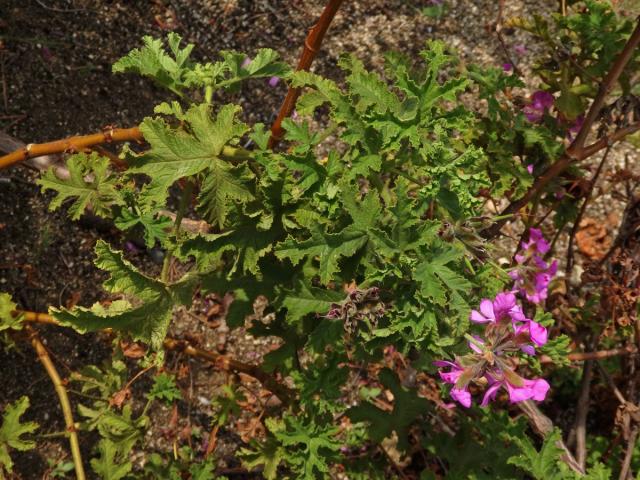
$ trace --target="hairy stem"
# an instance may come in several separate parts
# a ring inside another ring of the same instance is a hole
[[[297,71],[308,70],[320,48],[323,38],[338,10],[344,0],[329,0],[326,5],[318,21],[310,30],[305,40],[304,47],[296,68]],[[281,125],[283,120],[291,115],[295,107],[296,102],[301,92],[301,88],[294,88],[290,87],[276,118],[271,128],[271,136],[269,140],[269,148],[275,147],[282,137],[284,132]]]
[[[36,352],[40,361],[44,367],[52,382],[58,396],[63,413],[66,428],[66,432],[69,439],[70,447],[77,479],[82,480],[86,479],[79,445],[79,442],[76,430],[71,407],[66,389],[46,349],[40,340],[36,331],[27,325],[26,330],[30,335],[32,345]]]
[[[144,140],[142,133],[138,127],[124,129],[115,128],[92,134],[70,137],[40,144],[30,144],[17,149],[6,155],[0,157],[0,169],[6,168],[27,159],[49,155],[76,152],[102,144],[116,142],[134,141],[139,142]],[[233,163],[244,161],[252,156],[245,148],[225,146],[220,154],[223,158]],[[118,167],[126,168],[125,164]]]
[[[174,234],[177,238],[179,234],[182,221],[188,207],[191,201],[194,186],[193,182],[187,180],[186,185],[184,186],[179,205],[174,221]],[[170,282],[169,272],[173,256],[172,251],[167,250],[161,273],[161,280],[165,283]]]

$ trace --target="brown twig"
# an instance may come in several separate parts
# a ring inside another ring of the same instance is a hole
[[[581,222],[588,204],[595,189],[597,181],[600,175],[604,165],[608,157],[611,147],[607,147],[599,164],[592,178],[589,183],[589,189],[586,194],[584,200],[573,224],[569,237],[567,250],[566,271],[565,276],[570,282],[574,264],[573,244]]]
[[[58,396],[64,419],[66,428],[66,433],[69,438],[70,447],[72,455],[77,480],[85,480],[85,475],[80,450],[78,437],[75,426],[71,406],[66,389],[46,349],[40,340],[36,331],[26,325],[26,330],[30,336],[31,342],[40,360],[51,380]]]
[[[296,69],[297,71],[308,70],[320,48],[323,38],[339,8],[344,0],[329,0],[326,5],[318,21],[310,30],[305,40],[304,47]],[[271,135],[268,146],[272,148],[279,142],[283,135],[282,121],[290,115],[293,111],[298,97],[299,97],[301,89],[290,87],[283,103],[271,128]]]
[[[81,136],[76,136],[51,142],[39,144],[30,144],[7,155],[0,157],[0,169],[6,168],[17,163],[27,159],[41,156],[69,152],[77,152],[104,143],[130,141],[140,141],[144,139],[138,127],[133,127],[126,129],[112,128],[99,133]]]
[[[635,448],[636,441],[638,436],[638,428],[637,426],[633,428],[629,437],[628,443],[621,469],[619,480],[628,480],[631,476],[630,467],[632,458]]]
[[[222,369],[234,371],[245,374],[256,379],[275,394],[284,403],[288,403],[292,400],[293,392],[287,387],[276,382],[274,378],[259,368],[258,366],[246,364],[214,352],[197,348],[193,346],[187,341],[168,338],[164,342],[165,349],[182,352],[190,356],[202,359],[210,362]]]
[[[627,347],[591,352],[578,352],[570,353],[567,357],[570,362],[578,362],[592,360],[599,360],[617,356],[634,355],[638,353],[638,349],[634,346],[627,346]],[[540,356],[540,362],[544,364],[553,363],[553,359],[545,355]]]
[[[201,359],[212,363],[222,370],[236,371],[256,379],[277,396],[283,403],[287,404],[291,402],[294,392],[287,387],[277,382],[275,379],[255,365],[246,364],[230,358],[224,355],[195,347],[185,340],[180,340],[167,337],[163,344],[164,348],[168,350],[181,352],[193,357]],[[59,322],[51,315],[43,313],[24,311],[15,311],[14,315],[23,315],[24,321],[56,325],[61,326]]]
[[[500,230],[506,221],[526,205],[553,180],[563,173],[572,163],[581,161],[593,155],[601,150],[611,146],[627,137],[627,136],[640,130],[640,122],[635,122],[628,126],[618,129],[613,133],[600,138],[600,139],[570,156],[567,152],[562,156],[535,180],[533,184],[521,198],[512,202],[499,215],[505,217],[497,221],[490,227],[482,232],[483,236],[488,239],[495,237],[499,234]]]
[[[587,360],[584,364],[580,392],[577,405],[575,423],[567,443],[571,445],[574,438],[575,444],[576,460],[582,469],[585,469],[586,457],[586,423],[589,409],[590,397],[590,389],[593,376],[593,368],[594,360]],[[597,344],[597,340],[591,341],[591,348]]]

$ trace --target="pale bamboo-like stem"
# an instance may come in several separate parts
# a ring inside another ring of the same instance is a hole
[[[144,139],[138,127],[133,127],[126,129],[121,129],[117,128],[106,130],[102,132],[83,136],[75,136],[51,142],[39,144],[29,144],[4,156],[0,157],[0,169],[6,168],[27,159],[46,155],[57,154],[67,152],[78,152],[96,145],[113,142],[134,141],[140,141]]]
[[[10,153],[0,157],[0,169],[6,168],[27,159],[49,155],[78,152],[102,144],[116,142],[135,141],[140,142],[144,140],[142,133],[137,126],[125,129],[112,129],[97,133],[79,136],[75,136],[40,144],[29,144]],[[250,158],[250,152],[245,149],[237,147],[224,146],[220,155],[226,160],[232,163],[240,163]],[[121,161],[117,166],[121,168],[127,168]],[[111,161],[116,162],[116,157],[110,156]]]
[[[30,327],[26,325],[26,329],[30,336],[31,343],[37,354],[39,359],[53,383],[56,392],[58,396],[64,419],[66,428],[66,432],[69,440],[77,480],[86,480],[79,444],[78,436],[75,427],[72,410],[65,386],[54,365],[46,349],[40,340],[38,334]]]

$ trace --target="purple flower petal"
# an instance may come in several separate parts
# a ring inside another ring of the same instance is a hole
[[[526,168],[529,174],[533,174],[534,169],[534,165],[532,164],[528,164]]]
[[[480,406],[484,407],[488,405],[489,401],[493,400],[496,396],[497,392],[501,386],[501,382],[495,382],[487,389],[483,397],[483,399],[480,405]]]
[[[493,320],[484,317],[481,313],[475,310],[472,310],[469,317],[470,321],[474,322],[475,323],[485,323],[490,322]]]
[[[536,109],[540,110],[544,110],[548,109],[552,107],[555,99],[551,93],[544,91],[536,91],[532,96],[532,104]]]
[[[458,402],[465,407],[468,408],[471,406],[471,395],[469,391],[465,387],[465,389],[452,388],[450,393],[452,398]]]
[[[513,65],[510,63],[504,63],[502,66],[504,72],[509,72],[513,70]]]
[[[542,346],[546,344],[548,339],[548,333],[546,328],[538,323],[530,319],[529,324],[529,331],[531,340],[538,346]]]
[[[483,299],[480,304],[480,312],[490,321],[496,322],[495,321],[496,319],[493,306],[493,302],[487,299]]]
[[[531,382],[532,398],[537,401],[542,401],[545,399],[546,395],[550,388],[550,386],[546,380],[542,379],[528,380]]]
[[[241,68],[246,68],[252,61],[251,57],[246,57],[241,65]]]
[[[280,81],[280,78],[276,76],[274,76],[269,79],[268,83],[271,88],[276,87]]]
[[[534,347],[531,345],[521,345],[520,348],[521,351],[529,355],[534,356],[536,352]]]
[[[524,55],[526,52],[526,46],[522,44],[518,44],[513,47],[514,52],[518,54],[519,55]]]

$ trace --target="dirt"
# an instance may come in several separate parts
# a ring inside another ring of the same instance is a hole
[[[139,44],[142,35],[163,36],[174,30],[195,45],[195,59],[214,58],[221,49],[236,49],[252,55],[259,47],[275,48],[291,66],[296,63],[305,34],[323,9],[324,1],[301,0],[281,1],[259,0],[158,0],[120,1],[73,0],[1,0],[0,5],[0,129],[28,143],[99,131],[106,126],[130,127],[152,113],[154,105],[171,97],[147,80],[128,75],[112,75],[111,64]],[[42,195],[34,182],[38,174],[19,166],[0,171],[0,290],[10,292],[22,309],[45,312],[48,306],[89,305],[105,296],[98,287],[105,275],[93,266],[93,247],[97,238],[104,238],[118,249],[124,249],[127,239],[111,229],[95,229],[95,225],[68,221],[64,211],[48,212],[48,195]],[[383,51],[396,50],[415,57],[428,38],[441,38],[457,48],[465,61],[497,66],[513,61],[526,73],[535,50],[522,34],[504,29],[505,48],[497,40],[491,28],[499,13],[496,0],[446,1],[447,10],[441,18],[431,18],[420,13],[432,1],[370,0],[345,2],[337,16],[313,70],[334,79],[340,76],[336,66],[340,55],[350,51],[380,70]],[[154,428],[148,434],[159,448],[166,448],[185,427],[208,436],[211,409],[210,400],[229,377],[203,364],[173,354],[167,363],[178,372],[181,365],[189,365],[180,381],[188,401],[181,404],[177,422],[172,411],[160,408],[152,411]],[[32,406],[26,418],[40,422],[42,434],[64,430],[53,387],[27,342],[12,350],[0,350],[0,408],[23,395],[30,395]],[[213,304],[197,305],[191,313],[178,312],[173,332],[198,337],[204,348],[225,349],[247,362],[256,362],[272,345],[246,336],[242,330],[226,334],[219,315],[207,316]],[[87,363],[98,363],[109,355],[109,345],[92,335],[82,337],[69,330],[49,327],[40,329],[63,377]],[[253,81],[229,99],[243,105],[245,121],[270,123],[287,89],[282,83],[273,89],[263,81]],[[46,457],[68,459],[66,440],[43,439],[37,452],[16,455],[16,478],[40,478],[47,469]],[[245,424],[244,435],[222,430],[218,453],[223,467],[238,467],[238,460],[232,454],[242,438],[255,430]],[[544,12],[556,6],[552,0],[507,1],[504,17]],[[148,271],[157,270],[157,252],[128,249],[127,256]],[[82,441],[85,462],[91,455],[91,436]],[[513,49],[514,45],[527,43],[528,50],[519,56]],[[256,386],[254,404],[267,403]]]

